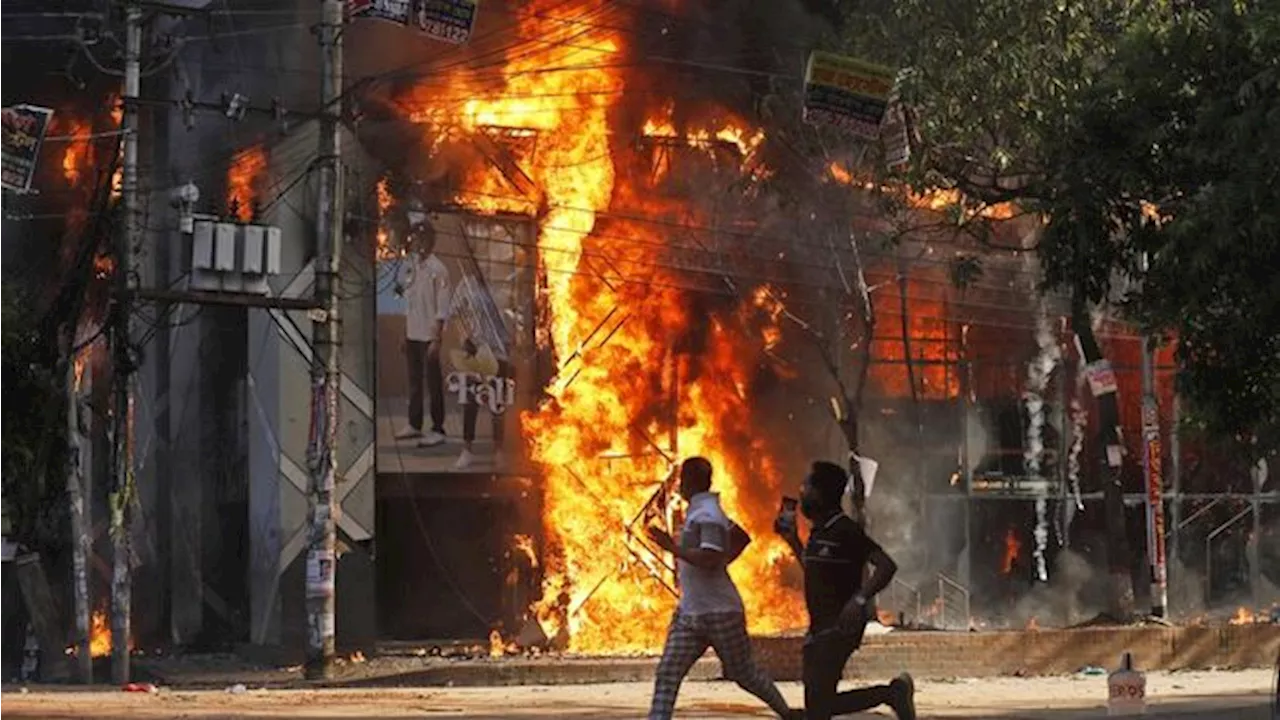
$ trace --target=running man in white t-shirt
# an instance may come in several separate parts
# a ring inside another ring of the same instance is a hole
[[[678,607],[668,631],[663,654],[657,669],[654,693],[649,718],[663,720],[672,717],[680,685],[690,669],[709,647],[714,648],[723,668],[723,675],[763,701],[781,717],[802,717],[801,711],[791,711],[770,677],[753,661],[742,600],[727,571],[727,565],[740,555],[749,540],[727,517],[720,505],[718,494],[711,492],[712,465],[705,457],[691,457],[681,464],[679,493],[688,501],[688,511],[678,545],[663,529],[649,528],[649,534],[653,541],[677,558],[680,592]]]

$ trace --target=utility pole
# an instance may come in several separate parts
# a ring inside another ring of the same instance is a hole
[[[137,0],[129,0],[125,10],[126,28],[122,131],[123,135],[122,194],[124,213],[124,231],[118,240],[115,274],[115,304],[112,318],[113,366],[113,473],[110,497],[110,531],[113,549],[112,598],[112,661],[113,681],[117,684],[129,683],[130,676],[129,640],[131,631],[131,508],[135,495],[133,415],[136,355],[131,338],[132,293],[139,283],[135,268],[134,249],[140,245],[140,207],[138,185],[138,106],[142,33],[142,8]]]
[[[307,645],[306,677],[321,680],[332,675],[335,652],[335,581],[336,573],[334,505],[333,491],[337,467],[336,448],[340,387],[339,358],[341,343],[341,319],[339,314],[340,256],[344,229],[340,135],[343,60],[342,39],[344,9],[342,0],[322,0],[322,18],[319,30],[322,70],[318,159],[319,183],[316,244],[314,261],[316,309],[311,311],[313,337],[311,421],[307,458],[310,477],[309,530],[306,573]]]
[[[63,355],[66,365],[65,372],[66,394],[67,489],[70,512],[72,547],[74,618],[74,643],[77,677],[82,684],[92,684],[93,678],[90,642],[90,601],[88,581],[88,558],[90,547],[83,481],[81,424],[79,419],[80,381],[76,368],[76,322],[74,318],[68,320],[63,330]]]
[[[1152,615],[1157,618],[1165,618],[1168,605],[1168,593],[1163,494],[1162,449],[1158,401],[1155,389],[1154,355],[1156,338],[1145,336],[1139,340],[1142,344],[1141,367],[1142,392],[1143,456],[1144,479],[1147,491],[1146,519],[1148,540],[1148,554],[1150,570]],[[1144,274],[1148,266],[1148,256],[1144,253],[1142,263]]]

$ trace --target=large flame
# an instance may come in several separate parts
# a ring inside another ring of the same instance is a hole
[[[742,297],[737,308],[697,312],[668,256],[679,227],[707,225],[692,204],[667,198],[643,183],[654,183],[665,173],[623,172],[641,161],[633,144],[611,140],[621,135],[675,143],[720,158],[722,150],[738,157],[736,171],[756,178],[766,172],[754,157],[765,135],[727,112],[677,131],[668,106],[657,108],[640,128],[623,126],[625,37],[604,25],[557,21],[563,2],[533,1],[520,15],[519,35],[542,49],[512,53],[495,85],[463,70],[450,77],[450,96],[467,98],[454,106],[432,102],[440,87],[423,85],[402,99],[413,120],[429,125],[426,142],[433,149],[446,137],[485,135],[513,143],[536,135],[536,152],[517,153],[520,169],[536,187],[536,195],[513,189],[509,179],[480,163],[468,169],[457,201],[477,212],[538,212],[538,251],[547,283],[543,299],[550,314],[550,339],[561,368],[547,390],[549,401],[522,418],[523,433],[544,477],[544,596],[532,612],[550,638],[566,632],[571,650],[592,652],[650,650],[659,647],[675,601],[668,570],[643,544],[644,521],[636,522],[647,505],[666,518],[674,505],[659,490],[680,458],[706,456],[716,468],[714,482],[726,510],[755,540],[730,570],[744,597],[752,632],[775,632],[803,626],[803,602],[799,591],[780,582],[781,570],[794,562],[787,547],[770,530],[782,482],[767,435],[752,419],[751,385],[767,349],[778,343],[777,308],[758,294]],[[697,338],[697,352],[674,351],[687,338]],[[499,635],[490,647],[506,649]],[[556,42],[568,32],[573,42]]]

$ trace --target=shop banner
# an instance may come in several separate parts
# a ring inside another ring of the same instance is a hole
[[[23,191],[30,188],[38,161],[40,151],[54,111],[48,108],[24,104],[3,108],[3,137],[2,184],[4,189]]]
[[[880,135],[880,129],[894,94],[897,73],[889,68],[859,60],[814,50],[805,69],[804,120],[813,124],[827,124],[846,130],[865,139],[876,140]]]
[[[464,44],[470,39],[476,19],[478,0],[349,0],[347,8],[349,17],[378,19],[405,27],[413,27],[429,37],[453,44]]]

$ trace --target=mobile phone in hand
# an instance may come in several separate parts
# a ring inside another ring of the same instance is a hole
[[[781,505],[778,517],[775,524],[779,531],[787,532],[792,531],[796,528],[796,515],[798,504],[798,500],[791,497],[783,496],[781,500]]]

